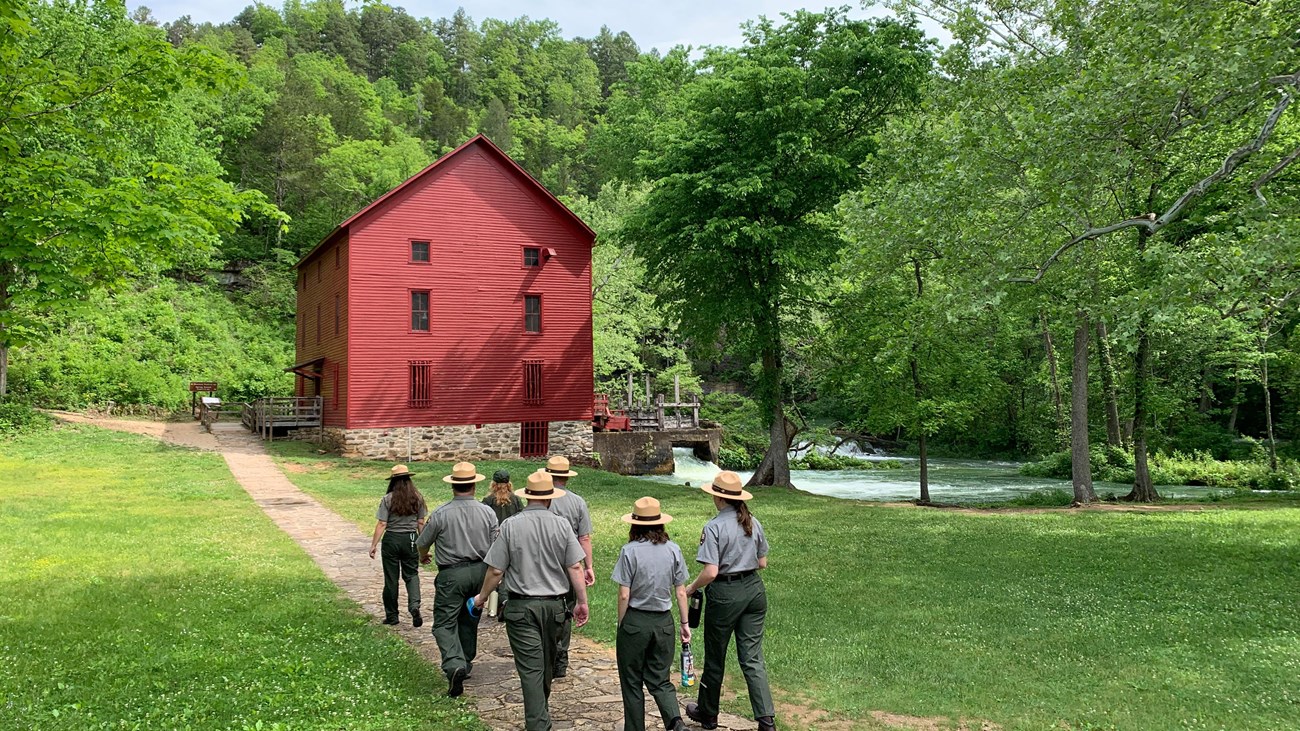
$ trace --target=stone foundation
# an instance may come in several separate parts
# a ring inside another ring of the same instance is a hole
[[[335,450],[347,457],[393,461],[441,461],[520,459],[520,423],[495,423],[477,427],[473,425],[401,427],[378,429],[346,429],[335,427],[296,430],[291,437],[319,441],[326,448]],[[590,423],[585,421],[553,421],[548,426],[548,455],[563,455],[572,458],[588,458],[593,452],[593,435]]]

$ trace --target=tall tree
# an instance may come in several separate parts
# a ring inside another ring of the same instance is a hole
[[[133,24],[121,4],[40,4],[6,5],[0,12],[0,184],[0,330],[0,398],[6,393],[10,347],[42,338],[51,310],[66,308],[95,289],[136,273],[158,271],[183,260],[193,262],[215,246],[221,233],[232,229],[248,208],[265,208],[260,193],[238,191],[220,178],[221,169],[198,142],[176,99],[189,84],[217,91],[237,82],[235,71],[205,49],[174,50],[161,29]]]
[[[653,132],[652,147],[643,158],[644,173],[654,181],[643,206],[624,229],[645,259],[656,294],[697,343],[714,343],[723,333],[730,344],[760,363],[759,392],[769,429],[769,450],[750,484],[790,484],[787,452],[791,436],[784,406],[783,329],[805,308],[813,278],[829,269],[843,244],[828,214],[840,197],[861,182],[861,164],[874,148],[874,133],[891,114],[915,102],[931,64],[930,49],[915,24],[890,20],[853,21],[838,9],[821,13],[797,12],[778,25],[766,18],[744,26],[745,42],[739,49],[709,49],[697,66],[698,80],[690,84]]]

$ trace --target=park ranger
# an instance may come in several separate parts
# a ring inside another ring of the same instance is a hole
[[[515,492],[528,503],[522,511],[500,525],[500,533],[486,556],[488,571],[474,603],[481,607],[498,584],[503,584],[509,597],[504,612],[507,633],[520,679],[524,703],[526,731],[550,731],[552,727],[548,706],[557,635],[566,613],[565,595],[571,590],[577,596],[572,616],[579,627],[586,623],[589,611],[582,569],[583,551],[568,523],[548,510],[550,501],[563,496],[565,491],[555,488],[548,474],[538,471],[528,476],[527,486]]]
[[[723,471],[701,489],[712,497],[719,514],[704,526],[696,559],[704,568],[686,590],[688,594],[702,588],[706,589],[703,621],[705,661],[698,694],[698,703],[687,703],[686,714],[706,729],[716,729],[726,654],[732,634],[736,639],[738,660],[746,682],[752,710],[760,731],[775,731],[774,709],[762,649],[767,600],[763,582],[757,572],[767,567],[768,544],[762,526],[750,513],[747,503],[753,495],[743,489],[740,477],[735,472]]]
[[[454,465],[452,474],[442,478],[453,488],[453,499],[434,510],[416,541],[422,563],[428,563],[430,545],[434,550],[434,560],[438,569],[435,586],[432,632],[442,657],[441,667],[449,682],[448,696],[456,697],[462,695],[464,680],[469,676],[476,654],[479,617],[466,609],[466,601],[482,585],[487,568],[484,559],[499,529],[495,512],[475,498],[476,483],[485,480],[472,463],[461,462]]]
[[[619,585],[616,654],[624,712],[623,731],[645,731],[645,689],[649,689],[657,705],[667,731],[687,731],[670,676],[674,655],[674,622],[671,610],[672,596],[677,596],[682,643],[690,642],[691,633],[688,623],[688,603],[684,585],[687,579],[686,562],[678,545],[669,539],[665,526],[674,519],[661,511],[659,500],[647,496],[637,500],[631,513],[623,516],[623,522],[630,525],[628,542],[621,550],[611,579]]]
[[[584,584],[589,587],[594,584],[595,578],[591,537],[593,530],[589,509],[584,499],[567,488],[568,479],[578,474],[571,470],[569,460],[563,456],[553,456],[542,471],[550,476],[556,488],[562,488],[565,493],[563,497],[552,501],[550,511],[568,520],[584,552]],[[558,636],[553,677],[562,678],[567,675],[572,629],[570,618],[577,598],[571,591],[566,597],[566,618]]]

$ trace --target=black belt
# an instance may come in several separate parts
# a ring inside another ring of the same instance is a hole
[[[443,565],[438,565],[437,567],[439,571],[441,571],[483,563],[483,560],[472,560],[468,561],[465,561],[453,564]]]
[[[567,597],[564,594],[558,595],[536,596],[538,595],[526,595],[510,592],[509,595],[509,601],[520,600],[537,600],[544,601],[563,600]]]
[[[750,569],[752,570],[723,574],[719,574],[714,581],[731,582],[739,580],[755,574],[756,570]]]

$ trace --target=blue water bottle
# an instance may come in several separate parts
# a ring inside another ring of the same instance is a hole
[[[470,616],[475,618],[479,617],[481,613],[481,609],[476,606],[475,598],[471,596],[466,600],[466,607]]]

